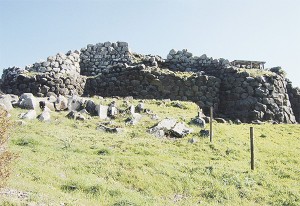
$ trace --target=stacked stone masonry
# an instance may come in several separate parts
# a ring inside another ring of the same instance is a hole
[[[288,84],[287,85],[288,93],[292,108],[295,115],[296,120],[299,124],[300,122],[300,88],[294,88],[289,80],[287,80]]]
[[[133,66],[135,67],[123,68],[114,67],[111,73],[87,79],[86,86],[86,90],[87,94],[92,95],[100,94],[103,96],[133,96],[134,98],[151,99],[165,99],[191,101],[195,102],[203,108],[207,110],[211,106],[218,108],[219,100],[218,93],[219,95],[220,79],[210,76],[199,76],[195,74],[180,73],[180,74],[172,72],[169,70],[163,70],[155,68],[139,66]]]
[[[65,54],[61,53],[47,58],[47,60],[30,65],[23,68],[12,67],[4,70],[1,81],[2,92],[20,95],[25,92],[40,96],[47,96],[49,92],[57,94],[68,95],[76,94],[83,95],[120,96],[131,96],[144,99],[159,99],[186,100],[195,102],[206,112],[212,106],[214,107],[215,115],[221,117],[231,119],[239,119],[246,123],[255,120],[284,122],[291,123],[300,122],[300,115],[299,111],[300,99],[299,89],[295,88],[285,79],[281,73],[276,73],[271,71],[259,73],[254,75],[252,71],[246,69],[242,72],[237,68],[231,65],[229,61],[223,58],[215,59],[204,55],[197,57],[185,49],[177,51],[172,49],[165,59],[157,55],[144,55],[131,52],[126,42],[106,42],[88,46],[78,51],[70,51]]]

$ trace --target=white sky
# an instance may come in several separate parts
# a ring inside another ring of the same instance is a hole
[[[109,41],[127,41],[134,52],[145,54],[156,54],[166,57],[170,49],[187,49],[195,55],[200,56],[204,53],[215,58],[226,58],[230,60],[238,59],[261,60],[267,62],[266,67],[282,66],[286,71],[294,86],[300,86],[300,68],[299,64],[300,56],[300,0],[152,0],[107,0],[103,1],[89,0],[76,1],[66,0],[21,0],[17,1],[9,0],[0,0],[0,70],[14,65],[22,67],[60,52],[66,52],[71,49],[79,49],[89,43],[93,43]]]

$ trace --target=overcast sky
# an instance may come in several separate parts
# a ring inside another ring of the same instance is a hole
[[[300,86],[300,0],[106,0],[47,0],[0,0],[0,74],[2,69],[13,65],[22,67],[48,57],[57,53],[81,48],[90,43],[124,41],[128,42],[132,51],[144,54],[157,54],[166,57],[170,49],[187,49],[197,56],[205,54],[214,58],[226,58],[231,61],[237,59],[256,60],[267,61],[266,67],[282,66],[295,86]]]

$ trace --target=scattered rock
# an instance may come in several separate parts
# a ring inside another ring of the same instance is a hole
[[[83,114],[79,113],[77,113],[75,118],[76,120],[85,121],[86,119],[86,118]]]
[[[193,119],[192,118],[192,122],[190,122],[201,127],[202,128],[204,128],[206,124],[205,120],[202,118],[198,116],[196,117]]]
[[[37,116],[37,114],[35,110],[29,110],[29,111],[25,113],[20,115],[21,120],[22,119],[26,119],[31,120],[36,118]]]
[[[110,117],[114,117],[113,118],[117,116],[118,115],[118,111],[117,106],[115,101],[114,101],[110,103],[108,107],[108,111],[107,115]]]
[[[107,116],[108,112],[108,106],[102,105],[97,105],[95,109],[97,111],[97,115],[98,115],[100,119],[105,119],[109,116]]]
[[[0,104],[4,105],[1,107],[5,108],[6,111],[9,111],[13,109],[12,102],[11,104],[11,99],[9,95],[1,95],[0,98]]]
[[[97,128],[97,130],[100,130],[111,133],[119,133],[123,131],[123,129],[121,128],[113,127],[109,127],[102,124],[100,124]]]
[[[182,104],[178,102],[173,102],[170,104],[174,107],[176,107],[182,109],[186,109],[186,107]]]
[[[85,105],[85,108],[89,114],[93,115],[97,115],[96,105],[93,100],[87,100],[85,103],[86,107]]]
[[[37,116],[38,120],[43,122],[50,121],[51,117],[50,112],[48,111],[43,111],[38,117]]]
[[[136,106],[135,110],[137,110],[135,111],[139,113],[144,112],[145,108],[144,104],[145,103],[141,102]]]
[[[142,115],[137,113],[135,113],[130,116],[132,117],[127,118],[125,121],[125,123],[131,125],[135,125],[142,119]]]
[[[38,103],[36,99],[33,95],[32,93],[25,93],[20,96],[18,106],[19,104],[20,108],[24,109],[28,109],[33,110],[37,108],[38,107]]]
[[[200,130],[200,136],[203,137],[209,137],[209,130]]]
[[[68,99],[62,95],[59,95],[56,100],[55,104],[53,105],[55,105],[55,109],[58,111],[63,111],[68,109]]]
[[[178,122],[180,123],[176,123],[176,124],[170,131],[172,136],[178,138],[182,138],[187,135],[193,132],[193,129],[187,127],[183,122]]]
[[[181,138],[192,132],[193,130],[189,128],[183,123],[181,122],[177,123],[177,120],[168,118],[166,118],[148,130],[149,133],[152,134],[157,137],[170,136],[170,137]]]
[[[83,109],[84,101],[83,99],[82,99],[77,96],[73,96],[69,98],[68,101],[68,110],[71,111],[77,111]]]
[[[75,111],[71,111],[65,116],[70,119],[75,119],[76,115],[76,112]]]

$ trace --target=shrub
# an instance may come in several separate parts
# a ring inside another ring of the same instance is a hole
[[[286,72],[279,66],[278,67],[274,67],[270,69],[270,71],[275,73],[284,77],[286,76]]]
[[[9,164],[12,159],[12,154],[6,150],[6,145],[8,137],[8,131],[10,124],[10,122],[7,117],[7,112],[3,110],[0,110],[0,188],[3,187],[9,175]]]

